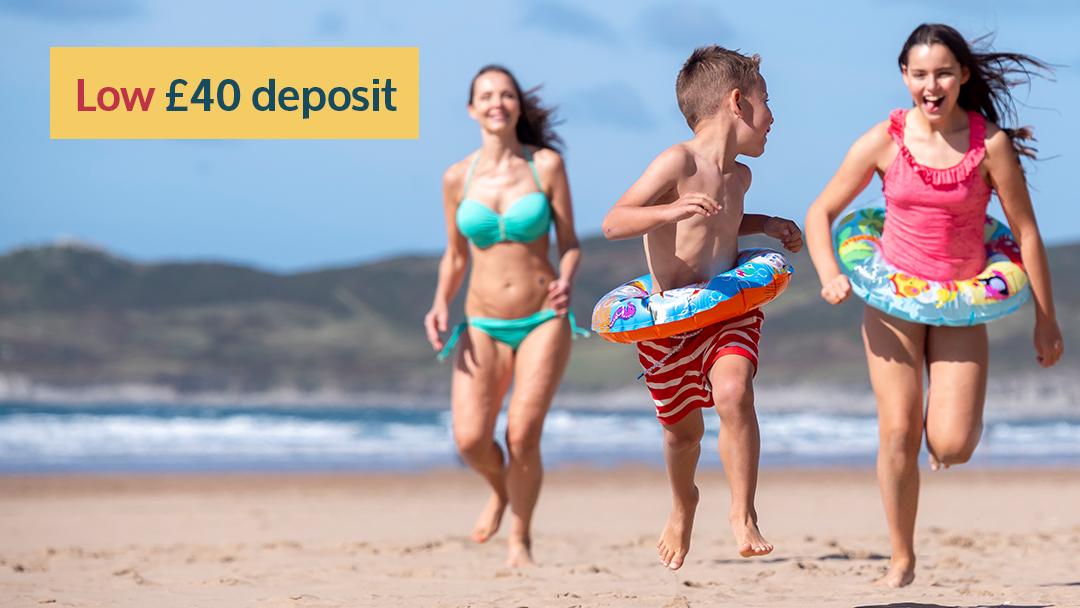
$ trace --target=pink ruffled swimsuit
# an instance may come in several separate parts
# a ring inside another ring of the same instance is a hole
[[[881,240],[884,256],[897,267],[921,278],[932,280],[961,280],[976,276],[985,266],[984,228],[987,207],[992,189],[983,179],[978,168],[985,154],[985,119],[978,113],[969,111],[969,148],[961,162],[948,169],[933,169],[917,163],[904,143],[903,136],[907,110],[897,109],[890,113],[889,133],[900,148],[884,175],[883,193],[886,200],[886,216]]]

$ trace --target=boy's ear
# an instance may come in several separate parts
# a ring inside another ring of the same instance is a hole
[[[744,117],[740,104],[742,97],[741,91],[737,88],[731,91],[728,96],[728,102],[729,108],[735,116],[741,119]]]

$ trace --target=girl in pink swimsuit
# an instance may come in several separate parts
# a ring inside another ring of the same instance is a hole
[[[983,230],[986,207],[992,191],[996,191],[1020,249],[1035,303],[1034,345],[1040,365],[1052,367],[1063,354],[1062,336],[1056,319],[1046,255],[1033,212],[1019,155],[1034,157],[1034,151],[1023,143],[1032,136],[1026,129],[1003,129],[996,124],[1001,114],[1015,119],[1007,76],[1046,69],[1042,62],[1021,54],[975,53],[957,30],[941,24],[923,24],[910,35],[899,57],[900,69],[913,101],[913,109],[897,110],[855,142],[835,176],[807,212],[806,233],[810,253],[823,285],[822,296],[833,305],[848,299],[852,292],[847,277],[841,274],[831,243],[830,224],[869,183],[875,173],[882,178],[887,212],[881,247],[886,258],[900,269],[924,279],[961,280],[977,275],[985,265]],[[924,431],[933,470],[968,461],[980,439],[988,366],[988,344],[985,326],[951,327],[916,324],[865,306],[863,332],[870,375],[878,405],[880,444],[877,470],[892,542],[891,570],[877,584],[901,588],[914,580],[915,558],[913,540],[919,488],[918,456]],[[929,390],[924,412],[923,367],[929,374]]]

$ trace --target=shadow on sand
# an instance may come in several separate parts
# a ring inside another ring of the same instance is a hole
[[[809,562],[835,560],[889,560],[888,556],[883,555],[871,552],[840,552],[813,557],[807,556],[781,557],[764,557],[756,558],[751,561],[744,558],[720,559],[711,561],[714,564],[737,564],[766,563]],[[1027,608],[1025,607],[1014,607],[1017,608]]]

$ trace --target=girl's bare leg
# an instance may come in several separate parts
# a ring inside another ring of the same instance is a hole
[[[930,383],[925,429],[932,469],[965,463],[969,460],[981,437],[988,368],[988,340],[985,325],[967,327],[931,327],[927,330],[926,355]]]
[[[553,319],[534,329],[518,348],[514,370],[514,386],[509,406],[506,442],[510,454],[506,475],[506,484],[511,514],[508,567],[513,568],[535,566],[531,552],[531,522],[540,491],[543,473],[540,444],[544,420],[569,359],[571,336],[569,322],[565,319]]]
[[[459,453],[466,464],[484,478],[492,488],[492,494],[476,521],[471,537],[478,542],[485,542],[497,532],[506,506],[509,501],[503,452],[492,436],[502,401],[510,383],[513,363],[513,353],[507,345],[498,342],[483,332],[470,328],[462,333],[452,378],[452,412],[454,437]]]
[[[718,448],[730,489],[732,502],[729,517],[740,555],[750,557],[768,554],[774,547],[763,538],[758,528],[755,499],[760,453],[760,433],[755,411],[752,380],[754,373],[753,363],[747,358],[737,355],[727,355],[720,358],[709,371],[709,375],[715,406],[721,420]]]
[[[919,488],[918,456],[924,427],[922,375],[923,355],[925,350],[926,326],[901,320],[866,305],[864,313],[863,332],[870,377],[878,406],[880,444],[877,468],[879,483],[889,528],[892,550],[890,571],[875,584],[902,588],[914,580],[915,556],[913,547]]]

